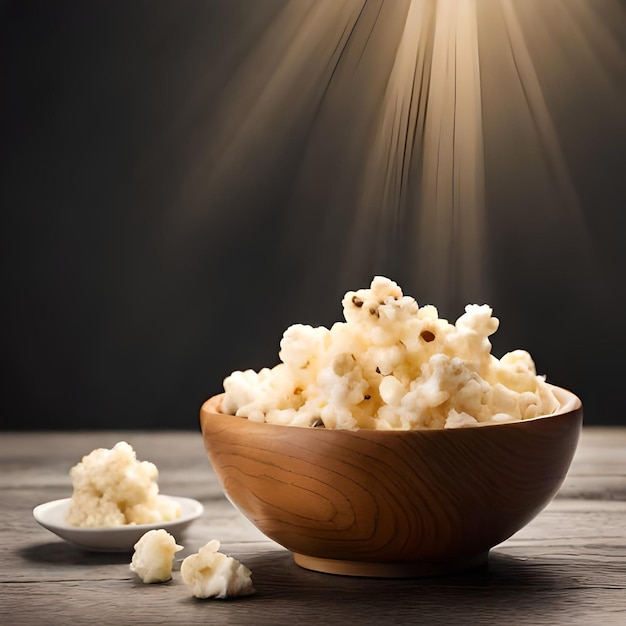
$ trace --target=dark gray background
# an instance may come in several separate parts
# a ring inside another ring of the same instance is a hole
[[[346,290],[367,286],[375,273],[387,274],[424,305],[433,291],[415,279],[392,249],[387,259],[353,267],[339,278],[332,270],[342,253],[344,223],[324,203],[324,194],[295,241],[293,215],[303,211],[293,190],[309,135],[304,125],[244,163],[218,194],[184,193],[199,154],[212,139],[211,120],[234,71],[254,50],[253,41],[286,2],[279,0],[64,2],[0,2],[1,98],[0,172],[2,313],[0,339],[2,365],[1,428],[197,428],[197,410],[204,399],[220,390],[223,378],[233,370],[275,365],[281,332],[293,322],[329,325],[341,318],[340,298]],[[625,264],[625,139],[624,12],[617,11],[604,24],[621,43],[607,79],[613,81],[611,101],[579,80],[575,90],[548,101],[583,211],[587,236],[583,247],[558,220],[520,217],[533,202],[523,177],[512,170],[506,180],[492,174],[503,157],[489,147],[498,133],[487,121],[488,298],[502,324],[493,341],[495,355],[520,347],[527,349],[549,381],[574,390],[583,398],[587,424],[626,424],[624,404],[626,331]],[[439,307],[442,315],[454,320],[463,310],[453,296]],[[308,174],[322,190],[333,183],[326,172]],[[330,237],[314,225],[336,219]],[[539,79],[549,63],[536,60]]]

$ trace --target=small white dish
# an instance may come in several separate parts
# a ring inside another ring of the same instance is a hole
[[[178,540],[183,531],[203,513],[203,505],[199,502],[189,498],[170,496],[164,496],[178,503],[181,508],[181,516],[175,520],[149,524],[125,525],[126,526],[90,528],[71,526],[64,521],[70,504],[70,498],[57,500],[38,505],[33,510],[33,516],[40,525],[72,544],[85,550],[101,552],[132,552],[135,544],[143,534],[150,530],[162,528],[171,534]]]

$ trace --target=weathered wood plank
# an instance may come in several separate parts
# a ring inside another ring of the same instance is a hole
[[[309,572],[296,566],[288,552],[261,535],[224,497],[207,460],[199,433],[46,433],[0,434],[0,624],[172,624],[278,624],[283,622],[336,624],[355,623],[438,623],[626,624],[626,429],[585,429],[571,471],[558,497],[530,524],[491,552],[488,568],[462,575],[420,580],[357,579]],[[41,502],[70,495],[69,467],[95,447],[109,447],[123,437],[133,445],[141,459],[151,460],[159,466],[161,491],[197,498],[205,504],[205,515],[190,527],[181,556],[194,551],[211,538],[221,539],[223,550],[251,567],[257,595],[234,601],[198,601],[191,597],[176,570],[172,582],[162,585],[143,585],[128,569],[130,555],[92,554],[75,549],[36,524],[31,509]]]

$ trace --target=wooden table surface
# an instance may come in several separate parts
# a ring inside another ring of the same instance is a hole
[[[0,625],[10,625],[207,624],[510,624],[626,624],[626,428],[585,428],[570,473],[557,498],[533,522],[491,552],[487,569],[443,578],[386,580],[343,577],[306,571],[293,563],[290,553],[260,534],[225,500],[205,454],[200,433],[170,432],[0,433]],[[88,553],[77,550],[37,524],[31,515],[34,505],[71,495],[69,468],[95,447],[110,447],[123,438],[134,446],[140,459],[153,461],[160,468],[159,484],[162,492],[195,498],[204,503],[205,513],[189,528],[180,557],[195,551],[210,539],[220,539],[223,551],[245,563],[252,571],[256,595],[233,600],[197,600],[191,596],[176,570],[170,583],[145,585],[128,569],[130,555]]]

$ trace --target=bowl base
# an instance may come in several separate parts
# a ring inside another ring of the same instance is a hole
[[[302,568],[318,572],[338,575],[362,577],[397,578],[412,578],[438,576],[476,568],[486,565],[488,557],[488,551],[478,555],[447,561],[419,562],[373,562],[342,560],[316,557],[293,552],[294,562]]]

